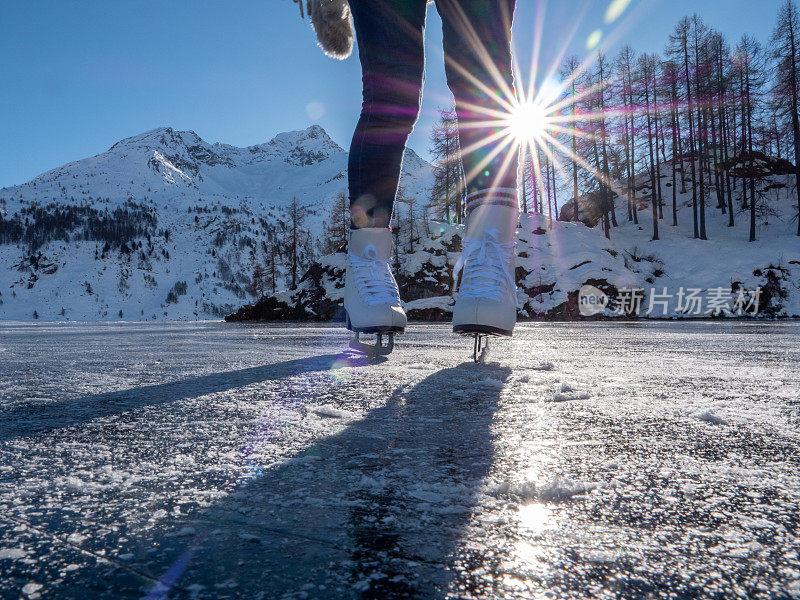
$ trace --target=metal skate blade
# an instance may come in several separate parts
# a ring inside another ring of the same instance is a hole
[[[350,348],[368,357],[385,357],[392,353],[394,346],[394,333],[381,334],[377,334],[376,343],[370,344],[360,341],[360,332],[355,332],[354,336],[349,343]],[[383,341],[383,335],[388,335],[388,342],[384,346]]]
[[[489,345],[489,335],[478,333],[474,333],[473,361],[476,363],[481,363],[485,362],[488,355]]]

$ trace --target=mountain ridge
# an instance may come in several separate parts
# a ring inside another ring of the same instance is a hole
[[[0,319],[40,318],[90,320],[130,316],[139,319],[170,319],[218,317],[244,301],[255,265],[262,262],[267,248],[281,239],[291,203],[297,197],[304,221],[303,261],[311,259],[324,236],[324,227],[337,196],[347,192],[347,153],[317,124],[305,129],[280,133],[265,143],[244,147],[207,142],[195,133],[162,126],[117,141],[107,151],[46,171],[24,184],[0,189]],[[433,182],[432,167],[411,150],[407,152],[401,180],[407,195],[426,202]],[[288,276],[285,270],[277,285],[283,286]]]
[[[244,199],[251,201],[265,200],[276,205],[286,205],[295,195],[303,205],[325,208],[338,193],[347,190],[347,152],[333,140],[321,126],[314,124],[305,129],[279,133],[265,143],[240,147],[218,142],[208,143],[192,130],[181,131],[170,127],[158,127],[117,141],[104,152],[68,163],[41,173],[26,183],[0,188],[0,200],[9,212],[19,207],[19,202],[58,203],[92,202],[102,198],[114,205],[137,199],[168,200],[183,199],[189,204],[198,196],[233,205]],[[401,183],[408,194],[421,199],[429,193],[433,183],[432,166],[411,149],[406,150]]]

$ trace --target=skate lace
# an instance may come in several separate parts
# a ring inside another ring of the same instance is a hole
[[[400,305],[399,289],[391,272],[389,260],[379,259],[377,249],[372,245],[366,245],[363,257],[350,253],[348,255],[349,264],[353,271],[354,278],[359,294],[366,304],[370,305],[385,304]]]
[[[513,262],[514,242],[502,243],[498,242],[499,232],[496,228],[489,228],[484,233],[481,239],[465,237],[463,241],[463,251],[454,268],[454,277],[458,282],[458,274],[461,273],[461,279],[458,288],[460,298],[475,298],[501,301],[510,296],[516,302],[515,294],[516,286],[514,275],[509,267]]]

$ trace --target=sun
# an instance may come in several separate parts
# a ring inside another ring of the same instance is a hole
[[[533,145],[536,141],[541,139],[548,127],[548,119],[545,107],[538,103],[533,101],[520,101],[514,105],[507,118],[505,124],[508,130],[509,135],[514,137],[519,145]]]

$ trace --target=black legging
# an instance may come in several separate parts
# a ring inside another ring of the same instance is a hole
[[[424,72],[424,32],[427,0],[349,0],[353,15],[363,73],[363,102],[361,115],[352,141],[349,162],[349,180],[351,211],[354,227],[387,227],[390,221],[398,185],[404,149],[419,112]],[[447,83],[455,98],[464,173],[470,176],[467,182],[468,191],[482,190],[491,187],[516,188],[517,156],[507,157],[507,152],[500,152],[481,168],[476,168],[499,142],[475,148],[500,128],[494,124],[471,128],[470,124],[495,118],[472,110],[473,105],[492,111],[508,112],[499,97],[508,102],[513,85],[510,42],[511,24],[516,0],[435,0],[442,19]],[[505,161],[507,166],[502,176],[498,176]]]

